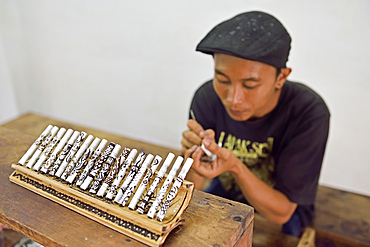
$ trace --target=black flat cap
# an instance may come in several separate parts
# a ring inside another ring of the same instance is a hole
[[[212,29],[197,46],[196,50],[207,54],[222,53],[249,60],[257,61],[271,65],[278,68],[285,68],[288,58],[290,49],[291,39],[290,35],[281,23],[274,17],[266,13],[257,11],[243,13],[221,23]]]

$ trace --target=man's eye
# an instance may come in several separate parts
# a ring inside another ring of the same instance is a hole
[[[227,80],[222,80],[218,78],[217,77],[217,81],[222,84],[229,84],[229,81]]]

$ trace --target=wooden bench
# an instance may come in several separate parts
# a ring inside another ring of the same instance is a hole
[[[357,194],[324,186],[319,186],[316,202],[316,216],[312,226],[316,231],[316,247],[325,246],[370,246],[370,197]]]

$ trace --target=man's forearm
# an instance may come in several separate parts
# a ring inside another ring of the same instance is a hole
[[[270,187],[258,178],[243,164],[237,159],[238,164],[236,164],[231,172],[242,192],[247,201],[259,212],[267,218],[276,223],[282,224],[288,221],[294,212],[296,208],[297,204],[292,202],[281,192]]]

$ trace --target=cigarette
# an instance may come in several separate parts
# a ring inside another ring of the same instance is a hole
[[[129,173],[122,184],[115,198],[114,202],[118,203],[123,195],[124,192],[136,174],[141,166],[144,160],[146,154],[142,150],[138,156],[136,160]]]
[[[158,167],[162,159],[159,155],[156,155],[150,169],[147,172],[143,180],[139,186],[134,196],[129,205],[129,208],[133,210],[134,210],[137,204],[145,189],[148,185],[154,173]]]
[[[35,163],[39,157],[40,155],[44,150],[49,143],[53,138],[57,132],[59,128],[56,126],[54,126],[41,143],[28,162],[26,167],[31,169],[32,167]]]
[[[147,215],[149,218],[153,218],[155,214],[160,203],[164,197],[178,170],[184,158],[180,156],[178,156],[171,170],[161,188],[157,196],[149,210],[147,214]]]
[[[65,169],[61,176],[62,180],[66,180],[67,176],[71,173],[72,170],[76,165],[78,161],[84,153],[87,148],[90,144],[94,138],[92,135],[89,135],[79,149],[73,158]]]
[[[85,168],[84,170],[79,177],[76,183],[77,186],[80,186],[85,180],[90,170],[98,159],[103,150],[108,142],[106,139],[103,139],[100,143],[98,147],[95,151]]]
[[[112,169],[109,173],[107,177],[100,188],[97,194],[98,196],[103,197],[107,189],[111,183],[118,172],[120,167],[121,167],[128,156],[130,152],[130,150],[129,148],[125,148],[122,152],[118,159],[116,161]]]
[[[175,156],[174,154],[170,152],[164,162],[156,177],[150,187],[142,202],[140,204],[137,210],[140,214],[143,214],[145,211],[145,209],[147,206],[152,197],[153,197],[154,193],[167,170]]]
[[[24,165],[26,161],[30,158],[37,148],[41,143],[44,139],[49,133],[53,127],[52,125],[48,125],[47,127],[36,140],[30,147],[20,160],[18,162],[19,164]]]
[[[64,147],[62,151],[55,162],[53,166],[49,172],[49,174],[54,176],[58,169],[71,149],[73,145],[73,144],[79,135],[80,133],[79,131],[75,131],[72,136],[68,141],[65,147]]]
[[[112,199],[114,194],[118,188],[119,185],[124,177],[127,170],[130,166],[134,159],[137,153],[137,151],[136,149],[132,149],[129,155],[122,166],[118,174],[108,192],[106,196],[107,199]]]
[[[55,161],[57,158],[57,157],[62,150],[65,145],[71,136],[73,132],[73,130],[72,129],[68,129],[67,131],[49,158],[46,162],[41,169],[41,170],[43,173],[47,173],[48,171],[48,170]]]
[[[89,174],[86,178],[85,180],[80,187],[81,189],[86,190],[87,188],[98,173],[100,169],[106,161],[113,150],[115,146],[115,145],[112,141],[107,147],[104,152],[99,159],[95,165],[94,165]]]
[[[214,161],[215,160],[217,156],[211,152],[207,149],[206,148],[202,142],[201,148],[207,156],[211,157],[212,161]],[[192,119],[196,121],[195,115],[192,109],[190,110],[190,114],[192,118]],[[221,144],[222,146],[222,143]]]
[[[156,218],[157,220],[162,221],[165,215],[169,208],[171,203],[176,196],[178,192],[178,191],[182,184],[189,170],[192,165],[194,160],[191,158],[187,158],[187,159],[177,178],[172,187],[166,199],[158,213]]]
[[[94,151],[100,142],[100,139],[96,137],[84,154],[75,167],[66,180],[67,182],[72,183],[77,175],[82,169],[87,161],[94,152]]]
[[[135,189],[138,184],[139,183],[147,168],[152,161],[154,157],[152,154],[148,154],[145,160],[137,173],[134,178],[131,182],[127,189],[125,191],[122,197],[118,203],[122,205],[124,207],[131,196]]]
[[[33,170],[38,171],[43,163],[49,156],[54,147],[57,145],[65,133],[66,131],[66,129],[62,127],[46,148],[39,158],[36,163],[33,167]]]
[[[112,165],[115,161],[118,154],[121,149],[121,145],[117,144],[108,158],[98,176],[95,180],[89,191],[91,193],[95,194],[97,191],[104,178],[106,177]]]
[[[79,149],[82,144],[83,140],[86,138],[87,134],[86,132],[82,131],[81,131],[71,149],[65,158],[57,171],[55,175],[58,177],[60,177],[67,166],[72,160],[73,157]]]

